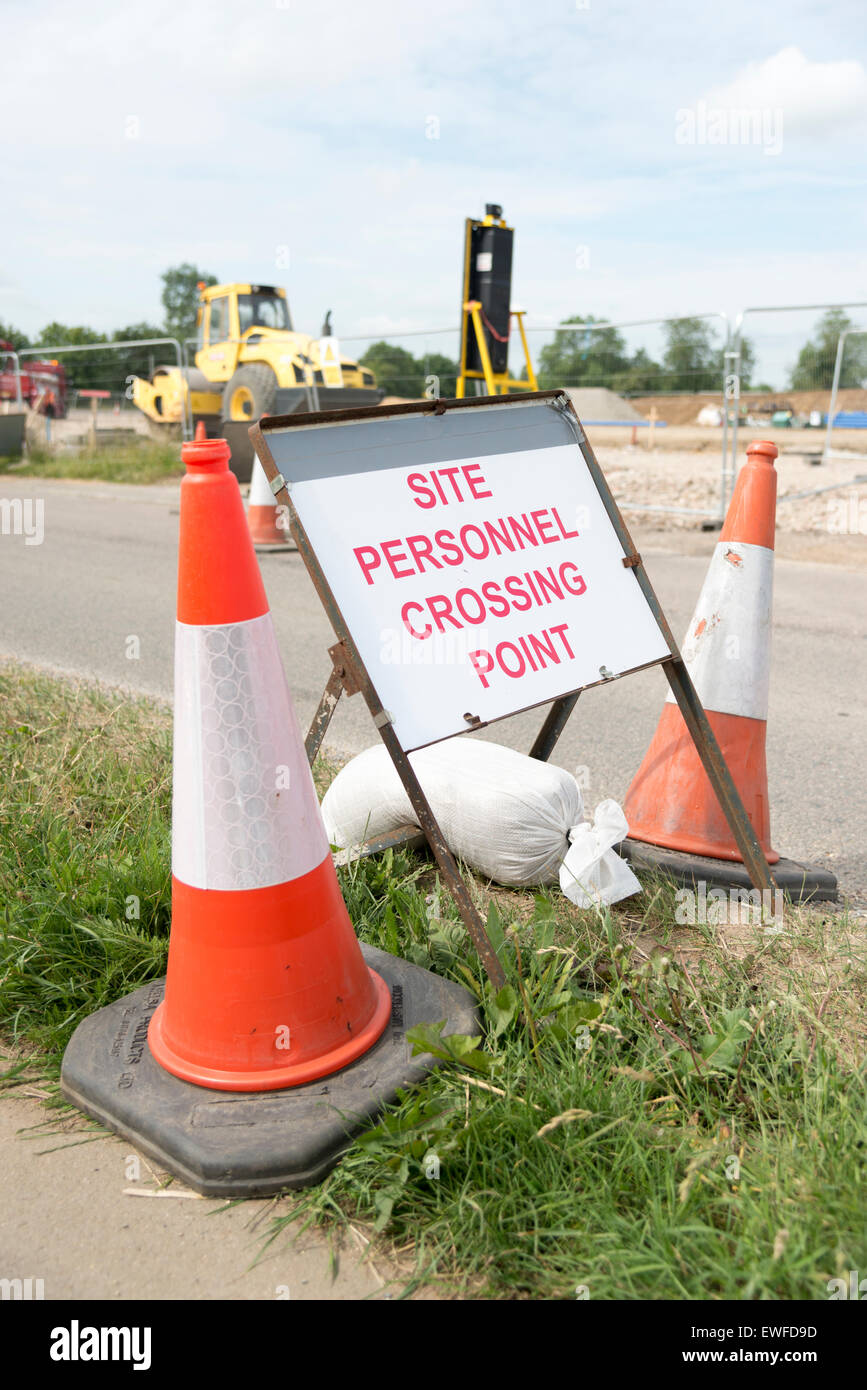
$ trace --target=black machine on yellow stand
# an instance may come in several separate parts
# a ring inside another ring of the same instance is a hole
[[[529,352],[523,320],[524,310],[511,307],[511,280],[514,231],[502,219],[502,208],[496,204],[486,204],[485,216],[482,220],[466,219],[462,299],[460,360],[456,395],[464,398],[468,379],[484,384],[488,395],[497,395],[516,390],[536,391],[538,387]],[[513,318],[517,321],[526,364],[526,379],[511,379],[508,370],[508,350]]]

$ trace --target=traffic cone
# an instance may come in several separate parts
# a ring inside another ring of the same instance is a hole
[[[353,1134],[370,1126],[385,1104],[440,1064],[432,1055],[413,1055],[408,1031],[445,1020],[444,1034],[478,1032],[476,1003],[465,989],[356,939],[341,895],[235,477],[229,470],[229,444],[200,438],[182,447],[187,472],[181,486],[172,839],[172,918],[167,981],[153,980],[80,1022],[64,1054],[60,1085],[64,1097],[203,1194],[222,1197],[263,1195],[316,1182],[332,1168]]]
[[[186,444],[181,452],[188,471],[182,484],[176,651],[173,815],[173,910],[165,1001],[150,1022],[149,1041],[154,1058],[170,1072],[199,1085],[228,1090],[262,1091],[300,1084],[344,1067],[369,1048],[384,1030],[390,1009],[389,991],[380,977],[366,968],[339,889],[300,731],[282,666],[262,580],[247,534],[238,483],[228,469],[229,445],[222,439]]]
[[[773,877],[788,892],[813,874],[811,896],[825,896],[818,890],[837,887],[832,875],[783,861],[771,845],[766,752],[773,581],[777,447],[770,441],[750,444],[681,653],[768,863],[782,867]],[[657,730],[623,803],[630,834],[624,848],[632,862],[647,865],[647,856],[635,850],[636,840],[674,853],[652,855],[652,862],[681,876],[694,877],[695,864],[683,864],[684,858],[742,863],[742,857],[674,697],[669,693]],[[749,882],[744,869],[734,874],[714,872],[712,863],[707,875],[719,881]]]
[[[289,539],[288,531],[279,525],[280,513],[278,505],[269,485],[260,460],[254,455],[252,469],[247,518],[250,533],[255,549],[260,550],[272,550],[278,548],[285,548]]]
[[[780,857],[771,847],[765,750],[772,600],[777,448],[772,442],[758,442],[750,446],[681,652],[769,864]],[[657,731],[623,804],[632,838],[691,853],[735,860],[742,858],[673,696],[670,692]]]

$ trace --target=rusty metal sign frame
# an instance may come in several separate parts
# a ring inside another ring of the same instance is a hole
[[[249,434],[277,502],[286,508],[294,540],[338,640],[329,650],[334,666],[306,739],[306,754],[312,766],[341,694],[361,693],[415,811],[418,822],[495,990],[507,983],[502,966],[414,770],[374,686],[268,445],[267,434],[289,428],[416,415],[441,415],[449,411],[540,401],[548,403],[566,419],[624,553],[623,566],[632,570],[671,654],[650,664],[661,665],[755,888],[772,892],[775,886],[767,861],[645,568],[568,395],[560,389],[492,397],[482,396],[268,417],[250,428]],[[528,755],[545,762],[550,756],[585,686],[554,699]],[[407,843],[419,833],[414,825],[380,838],[377,847]]]

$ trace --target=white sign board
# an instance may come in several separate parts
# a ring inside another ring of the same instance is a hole
[[[623,567],[624,552],[582,455],[575,443],[397,467],[371,469],[292,481],[291,498],[361,657],[404,750],[410,750],[472,728],[471,715],[485,723],[671,656],[669,648],[631,569]]]

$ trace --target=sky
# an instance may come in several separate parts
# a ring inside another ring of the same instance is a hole
[[[513,296],[537,326],[587,312],[617,322],[760,306],[867,301],[867,218],[863,154],[867,132],[867,30],[863,0],[661,0],[435,0],[316,0],[124,0],[0,0],[0,82],[7,129],[0,228],[0,318],[35,336],[51,319],[106,330],[142,319],[161,321],[161,271],[186,260],[222,279],[285,284],[297,327],[317,334],[326,308],[348,350],[364,350],[351,336],[448,328],[458,321],[464,219],[496,201],[516,231]],[[810,313],[777,320],[755,318],[750,331],[769,370],[779,372],[818,315]],[[454,353],[455,333],[418,342]]]

